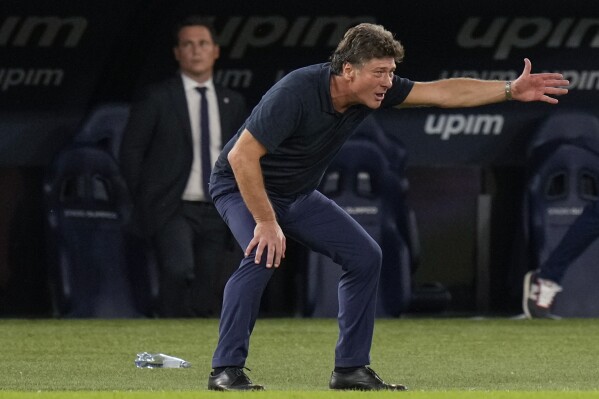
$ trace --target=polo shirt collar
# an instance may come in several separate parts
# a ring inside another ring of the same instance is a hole
[[[319,79],[319,93],[321,106],[321,110],[328,113],[333,114],[337,113],[334,108],[332,102],[330,90],[330,81],[332,72],[331,70],[330,63],[324,63],[321,67]]]

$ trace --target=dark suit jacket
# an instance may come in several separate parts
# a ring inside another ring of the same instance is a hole
[[[193,161],[192,134],[187,104],[181,77],[178,75],[163,82],[148,87],[139,100],[134,102],[121,146],[119,158],[122,172],[133,197],[135,206],[134,217],[138,229],[151,236],[179,207],[182,194],[186,186]],[[240,94],[232,90],[215,85],[218,100],[222,135],[222,145],[226,144],[242,125],[247,115],[245,100]]]

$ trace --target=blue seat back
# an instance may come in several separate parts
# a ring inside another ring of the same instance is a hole
[[[145,240],[130,233],[128,229],[132,208],[131,198],[116,158],[128,115],[128,106],[124,104],[107,104],[94,108],[74,137],[72,144],[59,152],[51,165],[44,185],[48,231],[48,247],[51,260],[50,278],[56,315],[67,317],[134,317],[152,314],[157,293],[156,267],[149,253]]]
[[[528,151],[528,175],[525,193],[523,218],[526,244],[528,269],[539,268],[558,244],[568,229],[589,203],[599,199],[599,120],[593,116],[581,113],[554,114],[546,120],[532,139]],[[599,257],[599,239],[569,266],[562,282],[564,290],[556,299],[553,309],[554,313],[564,317],[599,316],[599,269],[596,264]]]
[[[383,262],[377,302],[377,317],[396,317],[408,308],[411,296],[411,277],[412,267],[409,240],[405,233],[409,229],[398,226],[398,222],[406,219],[400,216],[405,210],[405,194],[408,186],[405,178],[400,172],[405,164],[404,159],[393,158],[396,167],[389,161],[390,153],[402,153],[401,149],[382,146],[382,142],[362,134],[358,134],[344,145],[328,169],[320,186],[320,191],[333,200],[359,222],[381,247],[383,254]],[[335,288],[342,272],[341,268],[326,256],[311,252],[309,256],[307,272],[307,314],[314,317],[336,317],[338,310],[337,292]]]
[[[50,277],[56,314],[65,317],[129,317],[137,315],[129,281],[123,235],[123,229],[130,215],[130,203],[125,184],[114,159],[105,150],[85,145],[75,145],[62,151],[55,161],[45,183],[45,193],[49,239],[49,251],[52,262]]]
[[[130,107],[128,103],[107,103],[101,104],[92,109],[88,116],[84,120],[80,129],[74,139],[75,142],[84,143],[94,143],[102,146],[118,159],[123,134],[129,117]]]

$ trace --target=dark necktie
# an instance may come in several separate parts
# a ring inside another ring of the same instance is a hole
[[[209,126],[208,105],[206,93],[207,87],[197,87],[196,89],[200,94],[200,147],[201,161],[202,185],[206,198],[209,198],[208,186],[211,172],[210,149],[210,131]]]

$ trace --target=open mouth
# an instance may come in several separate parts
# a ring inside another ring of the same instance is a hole
[[[384,99],[385,93],[375,93],[375,97],[377,100],[378,101],[382,101]]]

